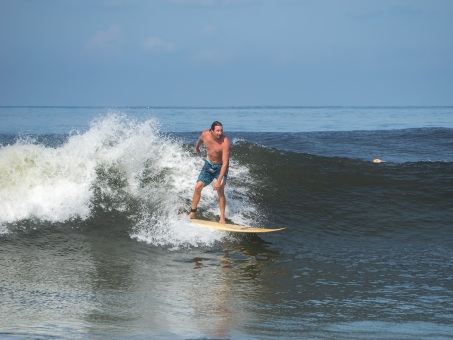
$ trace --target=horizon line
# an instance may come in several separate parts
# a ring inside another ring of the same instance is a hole
[[[243,108],[245,109],[250,108],[324,108],[452,108],[453,105],[221,105],[217,106],[209,105],[204,106],[202,105],[171,105],[167,106],[159,105],[118,105],[120,106],[112,105],[0,105],[0,108],[96,108],[127,109],[125,108],[134,109],[144,108],[153,109],[175,108],[188,109],[217,109],[236,108],[234,109]]]

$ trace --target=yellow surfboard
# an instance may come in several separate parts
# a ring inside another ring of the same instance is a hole
[[[195,219],[190,219],[190,222],[198,226],[224,231],[244,233],[266,233],[273,232],[286,229],[285,227],[272,229],[266,228],[259,228],[247,226],[238,225],[229,223],[221,224],[217,222],[203,220]]]

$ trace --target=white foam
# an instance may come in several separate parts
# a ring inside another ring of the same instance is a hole
[[[67,220],[75,217],[86,218],[90,215],[90,203],[92,196],[90,189],[91,184],[94,179],[94,163],[89,161],[87,157],[75,157],[70,144],[58,149],[48,148],[40,145],[26,144],[19,142],[14,145],[5,147],[0,150],[0,224],[16,222],[25,219],[37,218],[54,222]]]
[[[33,219],[54,222],[63,222],[75,219],[85,220],[92,216],[95,208],[114,209],[124,213],[131,219],[133,226],[131,237],[154,245],[175,247],[209,245],[221,239],[226,234],[197,227],[188,223],[186,213],[190,204],[197,176],[204,161],[183,147],[183,143],[164,136],[159,132],[159,123],[153,119],[142,122],[134,121],[116,112],[93,121],[87,132],[70,136],[67,142],[58,147],[47,147],[28,140],[21,140],[14,144],[0,148],[0,232],[7,232],[7,225]],[[238,164],[232,156],[229,177],[237,179],[229,182],[225,189],[228,201],[226,213],[235,223],[250,224],[256,208],[248,201],[247,189],[240,183],[249,183],[248,169]],[[204,189],[199,207],[210,214],[218,215],[217,193],[209,186]]]

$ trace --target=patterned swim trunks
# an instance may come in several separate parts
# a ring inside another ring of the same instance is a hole
[[[213,180],[218,178],[221,170],[222,164],[214,164],[210,162],[210,161],[206,159],[205,163],[201,171],[197,180],[197,182],[202,182],[206,184],[204,185],[209,185]],[[224,183],[226,184],[227,179],[228,175],[229,166],[228,166],[224,176],[223,179]]]

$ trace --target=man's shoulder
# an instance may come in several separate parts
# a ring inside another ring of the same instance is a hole
[[[225,147],[230,147],[230,142],[229,138],[225,135],[224,136],[223,143]]]

